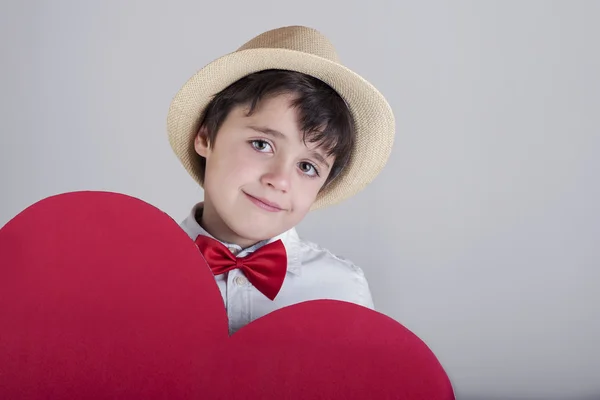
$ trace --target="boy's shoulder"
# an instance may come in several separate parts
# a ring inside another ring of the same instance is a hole
[[[334,272],[350,274],[355,276],[359,279],[365,279],[365,275],[362,269],[351,260],[337,254],[313,241],[300,237],[294,228],[288,232],[288,236],[284,240],[288,254],[291,263],[303,269],[312,269],[316,268],[330,272]]]
[[[301,259],[301,263],[304,265],[319,264],[319,267],[327,267],[339,269],[364,276],[363,270],[351,260],[333,252],[317,243],[298,236],[293,246]]]
[[[361,304],[370,308],[374,308],[368,282],[362,268],[349,259],[345,258],[318,244],[300,237],[295,230],[290,230],[284,241],[288,255],[288,269],[292,274],[303,277],[302,281],[310,282],[310,290],[316,292],[322,291],[324,295],[329,295],[335,298]]]

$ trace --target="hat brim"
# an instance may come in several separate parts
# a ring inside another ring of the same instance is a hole
[[[294,71],[309,75],[321,80],[331,86],[346,102],[355,121],[356,133],[356,141],[348,163],[337,178],[321,190],[310,210],[314,210],[338,203],[356,194],[366,187],[382,170],[390,156],[395,134],[395,120],[391,108],[381,93],[372,85],[358,74],[340,64],[315,55],[287,49],[259,48],[237,51],[219,58],[202,68],[187,81],[175,96],[168,111],[167,124],[169,142],[184,167],[200,185],[198,156],[194,148],[193,139],[199,128],[201,114],[213,96],[234,82],[252,73],[268,69],[278,69]]]

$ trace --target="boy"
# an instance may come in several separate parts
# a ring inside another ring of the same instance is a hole
[[[268,31],[252,39],[236,51],[214,61],[196,73],[176,95],[169,110],[168,131],[171,146],[189,173],[204,188],[204,201],[195,205],[181,226],[196,243],[214,274],[227,310],[230,334],[254,320],[282,307],[313,299],[331,299],[345,301],[374,308],[367,280],[359,267],[298,236],[294,228],[309,211],[337,203],[355,194],[371,182],[384,166],[390,154],[394,135],[394,116],[384,97],[367,81],[340,64],[333,46],[323,35],[310,27],[292,26]]]

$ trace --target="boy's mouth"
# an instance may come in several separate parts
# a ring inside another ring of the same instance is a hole
[[[247,197],[247,198],[260,208],[266,210],[266,211],[275,212],[284,211],[284,209],[279,205],[277,203],[271,202],[265,199],[261,198],[255,197],[247,193],[242,191]]]

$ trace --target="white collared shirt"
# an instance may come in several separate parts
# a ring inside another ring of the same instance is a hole
[[[288,259],[287,272],[282,286],[276,298],[272,301],[250,284],[241,270],[235,269],[215,277],[225,305],[229,321],[229,331],[231,335],[245,325],[277,309],[308,300],[329,299],[350,302],[370,308],[374,308],[369,286],[362,270],[351,262],[337,256],[313,243],[301,239],[293,228],[274,238],[258,243],[251,247],[244,249],[237,245],[221,242],[238,257],[243,257],[268,243],[281,239],[286,249]],[[195,218],[197,210],[202,207],[202,202],[193,207],[192,212],[180,225],[193,241],[199,235],[212,236],[201,227]]]

